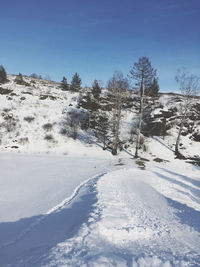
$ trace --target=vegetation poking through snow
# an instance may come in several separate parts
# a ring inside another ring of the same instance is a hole
[[[72,138],[88,145],[92,142],[98,144],[104,150],[111,151],[114,155],[119,153],[123,150],[132,155],[135,153],[136,143],[138,132],[139,117],[141,108],[141,90],[129,90],[129,83],[120,72],[116,72],[109,81],[107,88],[102,88],[100,83],[95,79],[92,88],[86,87],[81,88],[81,80],[78,74],[74,75],[75,84],[78,84],[74,88],[69,86],[67,90],[63,90],[62,84],[44,80],[38,77],[29,77],[20,75],[7,75],[7,81],[1,85],[0,90],[1,99],[0,122],[0,137],[1,141],[0,148],[5,151],[12,150],[13,144],[12,140],[16,140],[16,145],[19,151],[33,151],[37,152],[48,151],[55,151],[65,153],[68,141]],[[152,96],[150,92],[147,96],[146,89],[143,98],[143,112],[141,118],[141,123],[140,136],[138,146],[138,150],[141,155],[153,153],[152,142],[152,138],[159,137],[159,142],[170,149],[174,151],[177,136],[181,124],[183,104],[185,100],[185,96],[176,94],[159,94]],[[191,107],[188,111],[187,116],[183,123],[180,137],[179,150],[183,157],[194,157],[199,154],[200,134],[200,105],[199,98],[191,98]],[[155,84],[155,76],[151,76],[154,86]],[[43,140],[54,141],[48,143]],[[66,79],[63,83],[67,84]]]

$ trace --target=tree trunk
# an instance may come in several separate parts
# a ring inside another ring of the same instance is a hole
[[[118,107],[119,109],[117,111],[117,115],[115,115],[115,118],[116,122],[115,120],[116,125],[115,123],[114,135],[113,140],[112,153],[113,155],[117,155],[118,144],[119,140],[119,129],[120,121],[121,111],[120,107]]]
[[[140,101],[140,109],[139,120],[137,132],[136,144],[135,157],[136,158],[138,158],[138,152],[140,144],[141,127],[142,123],[143,111],[143,107],[144,91],[145,91],[143,79],[142,80],[142,84],[141,82],[142,89]]]
[[[104,132],[103,139],[103,150],[106,150],[106,134]]]
[[[121,93],[122,95],[121,89],[120,87],[116,93],[115,105],[114,112],[113,120],[114,122],[114,134],[113,138],[112,153],[113,155],[117,155],[118,146],[119,140],[119,134],[120,126],[121,112],[122,98]]]
[[[178,134],[176,141],[175,148],[175,154],[178,158],[179,156],[180,158],[181,154],[179,151],[179,146],[181,134],[185,120],[187,111],[187,107],[186,107],[182,118],[181,121],[181,123]]]

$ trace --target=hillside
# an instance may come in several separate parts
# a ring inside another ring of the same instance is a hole
[[[75,110],[87,112],[88,111],[79,106],[80,98],[85,95],[89,88],[82,88],[81,92],[62,91],[59,83],[27,77],[23,77],[24,84],[20,85],[15,82],[16,75],[8,75],[9,82],[0,86],[0,99],[1,103],[0,108],[0,151],[32,152],[41,153],[45,152],[62,153],[69,153],[73,141],[66,130],[68,126],[66,118],[70,111]],[[157,99],[147,99],[147,103],[144,115],[143,136],[141,146],[141,154],[152,155],[159,156],[154,148],[155,136],[159,137],[161,142],[173,150],[178,131],[178,127],[180,123],[180,105],[182,101],[182,96],[174,94],[161,94]],[[129,153],[134,153],[135,145],[135,134],[137,125],[138,111],[138,101],[137,96],[132,91],[127,94],[122,113],[122,122],[120,134],[121,146]],[[200,101],[197,97],[194,101],[182,134],[180,147],[181,151],[185,156],[190,157],[199,156],[200,146]],[[96,139],[91,131],[83,130],[80,126],[77,130],[79,134],[78,138],[80,147],[87,145],[92,142],[97,142],[101,145],[100,139]],[[106,95],[105,88],[101,94]],[[107,115],[110,116],[109,110]]]

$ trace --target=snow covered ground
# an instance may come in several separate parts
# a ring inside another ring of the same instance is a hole
[[[149,157],[150,161],[143,161],[142,171],[137,160],[130,159],[130,155],[122,153],[116,158],[94,147],[87,147],[78,153],[75,148],[74,153],[65,156],[51,155],[35,155],[1,154],[0,159],[1,176],[0,183],[0,266],[52,266],[166,266],[200,266],[200,181],[199,168],[179,160],[173,160],[173,152],[162,144],[160,139],[152,141],[157,150],[157,155],[169,161],[159,162],[154,161]]]
[[[2,85],[4,89],[12,90],[9,94],[1,94],[0,135],[1,142],[0,167],[0,267],[79,266],[126,266],[130,267],[155,266],[200,266],[200,175],[199,168],[174,158],[174,144],[178,129],[174,126],[164,140],[158,137],[150,137],[145,139],[145,151],[140,151],[141,159],[133,160],[134,144],[130,143],[117,157],[113,157],[109,151],[103,151],[100,144],[95,143],[96,139],[90,136],[88,131],[85,136],[80,130],[80,140],[75,141],[62,133],[62,129],[66,113],[77,106],[78,93],[67,92],[61,91],[60,85],[56,83],[25,77],[30,86],[18,85],[14,82],[15,76],[11,75],[9,83]],[[136,111],[127,109],[123,113],[123,123],[121,131],[121,136],[123,140],[129,141]],[[181,149],[190,155],[199,155],[200,142],[195,142],[187,136],[182,136],[183,145]],[[160,99],[164,111],[174,107],[173,96],[164,95]],[[157,116],[162,109],[158,108],[151,116]]]
[[[85,155],[86,156],[78,156],[73,155],[69,156],[36,155],[0,154],[0,170],[1,168],[0,183],[1,190],[0,199],[0,222],[15,221],[25,217],[35,216],[46,212],[58,204],[64,199],[70,197],[75,188],[82,182],[93,176],[106,171],[109,167],[111,160],[109,157],[101,158],[96,158]]]
[[[82,226],[76,235],[59,244],[48,253],[44,258],[46,262],[45,266],[199,266],[200,262],[200,197],[199,190],[200,179],[196,176],[194,167],[188,168],[184,178],[181,173],[169,171],[169,168],[164,167],[154,166],[153,171],[146,171],[138,170],[134,168],[118,170],[105,175],[94,184],[90,194],[94,199],[94,191],[96,200],[91,209],[89,218]],[[180,198],[185,195],[190,193],[190,200],[187,198]],[[160,174],[160,168],[163,169]],[[157,170],[158,174],[154,171]]]

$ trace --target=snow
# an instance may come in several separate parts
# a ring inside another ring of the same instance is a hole
[[[14,82],[16,75],[8,75],[9,82],[1,85],[2,88],[12,90],[12,93],[7,95],[0,95],[0,147],[1,151],[9,152],[32,153],[43,153],[66,154],[71,153],[71,146],[76,144],[66,134],[62,134],[63,124],[65,121],[67,112],[77,108],[77,102],[80,93],[68,91],[62,91],[59,83],[36,79],[24,76],[23,78],[28,84],[27,86],[23,85],[19,85]],[[180,105],[182,97],[177,95],[169,94],[163,94],[153,103],[154,111],[150,114],[155,117],[164,111],[176,108],[178,109],[177,113],[173,113],[173,117],[167,118],[167,124],[169,119],[172,126],[167,132],[164,143],[174,149],[176,139],[178,132],[176,117],[180,115]],[[130,140],[134,140],[134,136],[135,128],[138,122],[138,111],[135,106],[136,102],[132,108],[126,108],[122,110],[122,125],[120,131],[120,140],[125,144],[130,146]],[[192,157],[199,154],[200,146],[200,142],[195,142],[191,137],[191,133],[186,136],[181,136],[182,150],[183,155]],[[95,140],[93,137],[79,129],[78,135],[81,142],[78,143],[77,147],[81,147],[81,150],[84,151],[85,143],[84,139],[87,139],[87,143],[91,143]],[[43,126],[49,122],[53,128],[45,130]],[[128,150],[129,153],[134,154],[134,143]],[[49,140],[44,139],[47,135],[51,135],[53,139]],[[15,124],[11,130],[7,130],[13,121]],[[198,130],[198,119],[195,123],[195,129]],[[27,121],[26,117],[32,117],[33,121]],[[83,88],[81,93],[85,94],[87,88]],[[153,122],[159,122],[161,118],[157,118]],[[150,149],[152,146],[150,144],[149,153],[155,154]],[[146,138],[148,144],[151,138]],[[194,102],[200,102],[197,98]],[[129,94],[132,98],[135,95]],[[12,118],[10,121],[7,117]],[[96,150],[91,147],[91,150]],[[105,94],[106,90],[102,92]]]
[[[70,196],[75,188],[83,181],[90,177],[96,175],[100,172],[104,172],[108,169],[112,162],[111,157],[100,157],[101,153],[98,153],[98,157],[92,156],[91,151],[85,149],[84,155],[80,152],[79,156],[74,155],[70,156],[36,155],[0,154],[0,167],[1,171],[0,182],[1,187],[0,202],[0,221],[2,222],[19,220],[20,218],[43,214],[66,198]],[[73,149],[77,149],[75,145]]]
[[[152,172],[136,170],[135,168],[130,168],[112,172],[103,176],[102,178],[98,180],[95,188],[97,196],[97,201],[95,205],[95,210],[91,212],[90,217],[83,225],[76,235],[59,244],[54,248],[44,257],[48,263],[44,266],[189,266],[191,263],[199,265],[200,261],[199,255],[200,251],[199,245],[200,239],[200,224],[196,230],[186,223],[181,222],[179,214],[183,210],[178,210],[174,201],[173,205],[162,193],[151,186],[152,180],[156,177]],[[176,192],[169,185],[165,185],[165,190]],[[198,213],[196,219],[200,219],[200,214]]]
[[[9,101],[8,96],[1,95],[1,106],[0,123],[6,123],[5,115],[14,116],[18,123],[18,128],[10,132],[1,126],[1,149],[0,158],[0,267],[75,266],[127,266],[131,267],[158,266],[200,266],[200,168],[175,158],[173,148],[178,130],[175,125],[164,139],[157,137],[151,137],[144,139],[146,151],[140,151],[141,158],[133,160],[134,144],[130,143],[128,148],[121,151],[117,157],[113,157],[109,151],[103,151],[101,146],[88,131],[86,136],[79,130],[80,140],[73,140],[65,135],[60,134],[61,126],[67,111],[76,107],[76,100],[79,93],[64,92],[60,90],[59,84],[35,79],[25,78],[31,85],[27,87],[14,84],[14,76],[9,76],[10,82],[1,86],[14,90],[15,95]],[[123,120],[120,139],[124,140],[130,140],[132,125],[137,122],[136,114],[137,110],[122,110]],[[200,142],[193,142],[189,135],[180,137],[184,145],[182,151],[184,155],[199,155]],[[159,100],[165,111],[175,106],[173,95],[162,95]],[[52,142],[44,140],[45,134],[51,134],[54,138]],[[47,123],[52,123],[51,131],[45,130],[42,126]],[[31,123],[23,119],[28,116],[35,118]],[[159,107],[152,114],[156,116],[162,111]],[[18,146],[14,153],[12,146]],[[28,142],[22,142],[28,137]],[[45,100],[40,98],[45,95]],[[25,100],[20,99],[24,96]]]
[[[1,186],[0,225],[1,238],[0,243],[0,266],[125,266],[197,266],[200,262],[200,223],[200,183],[199,168],[179,160],[159,163],[153,161],[145,162],[145,170],[139,170],[133,159],[129,159],[125,153],[121,157],[113,158],[108,155],[103,157],[99,149],[95,154],[86,146],[84,157],[82,152],[66,156],[50,155],[35,155],[1,154],[1,168],[2,174],[0,182]],[[173,153],[160,143],[155,141],[156,149],[163,148],[166,158],[170,159]]]

